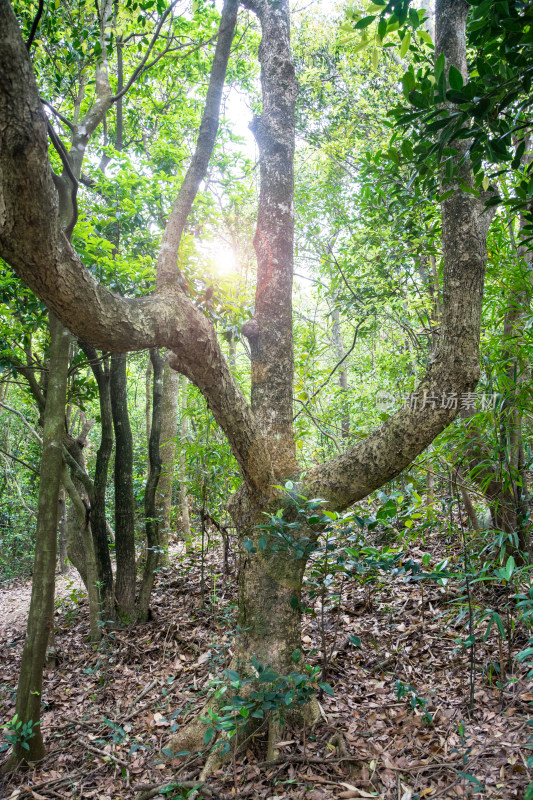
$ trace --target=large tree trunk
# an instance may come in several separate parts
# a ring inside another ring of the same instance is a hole
[[[126,370],[127,360],[126,355],[113,354],[111,358],[111,400],[113,423],[116,443],[114,476],[115,488],[115,533],[116,575],[115,592],[119,615],[123,623],[129,624],[135,620],[136,569],[134,529],[135,522],[133,484],[133,443],[127,403],[127,375]]]
[[[50,315],[50,333],[51,337],[49,367],[49,376],[44,416],[43,447],[41,462],[36,539],[31,597],[26,636],[21,663],[17,693],[16,714],[23,724],[33,723],[32,736],[27,742],[28,750],[18,743],[8,764],[8,768],[18,761],[34,762],[44,757],[45,751],[40,725],[42,684],[48,639],[53,627],[58,505],[60,483],[63,466],[62,445],[65,428],[65,412],[70,340],[70,334],[54,316]]]
[[[242,328],[249,341],[252,359],[252,410],[260,425],[277,484],[298,474],[292,429],[292,332],[289,306],[292,274],[293,197],[292,164],[296,86],[289,48],[289,10],[287,1],[250,0],[247,4],[259,15],[263,36],[259,50],[264,113],[252,123],[260,151],[261,187],[257,232],[254,240],[258,261],[258,278],[254,318]],[[429,369],[417,389],[422,403],[401,408],[367,439],[327,463],[310,470],[296,490],[307,497],[323,497],[331,508],[342,510],[400,473],[457,414],[457,407],[440,401],[443,395],[459,397],[474,388],[479,376],[479,338],[486,252],[486,233],[490,218],[481,201],[466,193],[456,193],[442,203],[444,279],[444,306],[440,340]],[[284,517],[289,521],[293,510],[272,486],[260,494],[249,482],[232,499],[229,507],[239,533],[256,543],[256,553],[246,551],[241,559],[239,583],[239,618],[244,629],[236,659],[243,665],[255,654],[283,672],[292,669],[291,655],[300,645],[299,599],[306,560],[293,558],[291,549],[277,554],[257,547],[259,533],[255,527],[263,512],[284,504]],[[436,54],[445,53],[447,68],[453,65],[466,75],[465,29],[468,5],[464,0],[440,0],[437,12],[438,29]],[[190,745],[198,730],[194,724],[176,736],[170,746],[176,751]],[[462,167],[462,180],[471,181],[468,166]]]

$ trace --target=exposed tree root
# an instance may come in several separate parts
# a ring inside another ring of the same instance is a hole
[[[272,714],[263,720],[250,717],[239,725],[238,732],[230,739],[222,738],[217,741],[229,741],[230,747],[226,752],[219,746],[212,747],[199,776],[199,781],[204,782],[231,757],[232,752],[238,752],[268,724],[268,739],[265,763],[275,762],[279,756],[279,751],[276,746],[282,737],[285,726],[276,715]],[[172,737],[165,749],[164,755],[171,758],[181,752],[195,753],[205,748],[204,736],[208,726],[200,720],[204,717],[209,716],[209,712],[216,708],[216,701],[211,697],[194,719]],[[321,718],[320,707],[315,697],[300,709],[288,711],[286,722],[295,727],[311,727]]]
[[[349,752],[343,732],[337,731],[328,741],[325,752],[325,758],[332,750],[336,750],[336,760],[341,761],[346,761],[349,765],[349,771],[352,772],[354,766],[353,762],[357,761]]]

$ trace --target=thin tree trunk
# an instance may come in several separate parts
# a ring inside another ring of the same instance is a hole
[[[35,762],[44,757],[45,751],[40,725],[42,685],[48,638],[53,626],[58,504],[61,475],[63,467],[62,442],[64,434],[66,395],[70,342],[70,334],[54,316],[50,314],[50,345],[49,378],[44,416],[43,447],[41,462],[36,539],[31,597],[26,636],[22,657],[17,693],[16,712],[19,720],[24,724],[33,723],[32,736],[27,743],[27,750],[18,743],[8,764],[8,768],[18,761]]]
[[[159,542],[161,551],[160,558],[162,564],[168,565],[169,561],[168,551],[171,522],[172,499],[177,431],[177,410],[179,391],[179,375],[166,362],[163,372],[163,386],[162,409],[161,436],[159,450],[161,458],[161,470],[156,495],[156,514],[159,524]]]
[[[343,408],[341,422],[342,438],[348,438],[350,433],[350,417],[348,399],[347,393],[348,389],[348,376],[344,364],[339,372],[339,384],[341,391],[341,403]],[[332,315],[333,324],[332,329],[332,337],[336,360],[339,361],[344,357],[344,348],[341,335],[340,324],[340,317],[338,308],[334,308]]]
[[[186,393],[187,379],[183,374],[180,378],[181,409],[180,432],[180,448],[178,466],[179,494],[179,501],[182,537],[185,542],[187,552],[192,551],[192,537],[189,511],[187,485],[187,470],[186,443],[188,426],[186,413],[187,411],[187,391]]]
[[[62,481],[71,500],[72,506],[72,511],[69,523],[75,536],[79,539],[83,554],[83,572],[85,576],[85,585],[88,592],[90,632],[90,640],[96,642],[101,638],[100,617],[101,601],[98,580],[98,574],[93,537],[90,521],[90,505],[87,501],[87,496],[83,486],[77,478],[70,475],[66,465],[63,470]],[[82,464],[79,469],[83,469]]]
[[[149,444],[151,432],[152,416],[152,411],[151,407],[152,401],[152,377],[153,367],[151,359],[149,357],[145,375],[145,411],[146,441],[147,445],[146,452],[146,458],[147,482],[150,474],[150,467]]]
[[[135,607],[136,581],[134,496],[133,491],[133,443],[127,403],[127,357],[123,354],[112,354],[111,359],[111,403],[116,445],[114,477],[115,485],[115,533],[116,575],[115,592],[119,615],[125,624],[133,623],[136,614]]]
[[[80,342],[80,346],[89,360],[92,372],[97,382],[99,394],[101,436],[95,464],[90,516],[100,591],[100,600],[105,622],[112,622],[115,617],[112,564],[109,550],[106,513],[106,492],[108,480],[109,463],[112,452],[114,439],[110,387],[110,377],[109,356],[105,355],[99,360],[96,349],[84,342]]]
[[[64,486],[60,490],[58,499],[59,513],[58,535],[59,543],[60,568],[62,576],[68,574],[67,556],[67,519],[66,496]]]
[[[157,517],[156,502],[156,494],[162,466],[160,451],[160,445],[163,405],[163,376],[164,362],[158,350],[154,349],[149,352],[153,370],[153,395],[151,428],[149,446],[150,472],[145,491],[145,525],[147,544],[147,554],[139,596],[139,615],[141,619],[147,619],[149,612],[149,603],[155,574],[159,561],[160,550],[159,541],[159,521]]]

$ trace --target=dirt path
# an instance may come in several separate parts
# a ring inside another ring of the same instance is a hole
[[[21,631],[25,629],[31,596],[32,583],[31,579],[23,583],[16,583],[0,588],[0,642],[7,637],[8,632],[12,635],[14,631]],[[56,603],[74,593],[85,595],[85,589],[77,571],[71,568],[65,576],[60,573],[56,573],[56,589],[55,596]]]

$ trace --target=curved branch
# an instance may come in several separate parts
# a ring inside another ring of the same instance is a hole
[[[61,160],[65,171],[71,183],[71,193],[72,215],[70,220],[63,232],[69,241],[70,239],[78,218],[77,192],[78,188],[78,182],[75,177],[70,166],[69,157],[65,147],[49,121],[47,119],[47,130],[53,145]]]
[[[248,487],[266,493],[274,481],[271,464],[263,433],[233,376],[221,350],[214,327],[176,284],[148,297],[125,299],[100,286],[85,267],[59,227],[58,198],[48,157],[47,124],[24,44],[8,0],[0,0],[0,119],[4,120],[0,128],[0,254],[73,333],[101,349],[118,352],[163,347],[173,351],[172,366],[192,380],[204,395],[218,423],[226,434]],[[204,146],[189,169],[187,192],[183,192],[171,215],[162,248],[163,256],[173,253],[175,270],[179,239],[184,223],[184,208],[189,209],[210,154]],[[224,31],[218,40],[207,102],[210,113],[205,112],[198,142],[214,141],[218,118],[211,115],[218,107],[231,40],[229,27],[221,21]],[[226,20],[235,18],[239,0],[226,0],[223,15]]]
[[[309,471],[305,479],[306,486],[313,496],[325,497],[333,508],[342,509],[361,499],[398,474],[422,452],[445,427],[457,416],[459,403],[449,401],[465,392],[473,392],[479,377],[479,342],[484,279],[486,260],[486,236],[491,217],[480,198],[458,191],[441,203],[444,277],[444,305],[439,343],[426,374],[417,388],[420,404],[403,406],[366,439],[330,461]],[[466,0],[437,0],[437,39],[435,58],[444,52],[447,67],[454,65],[464,75],[466,71],[465,27],[469,7]],[[461,168],[461,179],[472,185],[470,169],[467,162]]]
[[[37,12],[33,21],[29,36],[26,43],[26,47],[29,53],[31,48],[44,8],[44,0],[39,0],[39,6]]]
[[[157,287],[159,291],[166,285],[176,285],[178,279],[177,258],[182,234],[189,214],[201,182],[205,176],[215,143],[219,123],[220,105],[239,4],[239,0],[226,0],[222,12],[208,90],[194,154],[173,207],[162,238],[157,267]]]
[[[144,56],[140,63],[133,73],[126,85],[116,94],[110,98],[111,102],[115,102],[126,94],[140,74],[158,61],[162,54],[155,59],[150,65],[146,66],[147,62],[154,47],[159,37],[161,29],[169,15],[173,12],[178,0],[174,0],[171,4],[165,11],[157,25],[151,40]],[[167,45],[164,52],[168,51],[170,45]]]
[[[16,457],[4,450],[4,449],[0,448],[0,453],[9,458],[15,461],[36,474],[36,475],[40,475],[39,470],[33,467],[24,461]]]
[[[45,99],[41,97],[41,102],[51,110],[52,112],[69,130],[74,131],[75,127],[72,123],[53,106],[50,102]]]
[[[1,401],[0,402],[0,407],[18,416],[26,427],[36,439],[42,447],[43,442],[41,437],[29,422],[27,421],[22,413]]]

